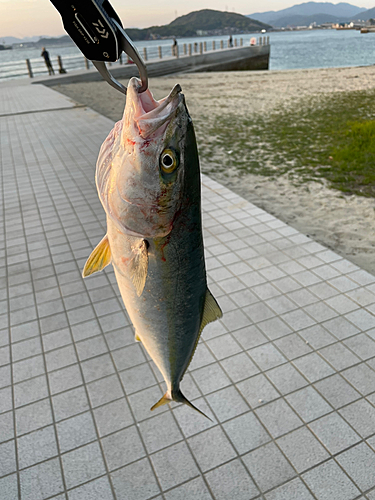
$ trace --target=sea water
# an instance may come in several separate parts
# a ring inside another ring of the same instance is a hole
[[[233,37],[239,44],[242,37],[244,45],[249,45],[251,37],[269,36],[271,47],[269,70],[339,67],[370,65],[375,64],[375,33],[362,34],[356,30],[305,30],[303,31],[290,31],[237,35]],[[30,59],[34,75],[39,75],[48,73],[41,55],[41,49],[31,48],[21,48],[12,50],[0,51],[0,80],[27,77],[26,58]],[[64,68],[68,71],[85,68],[84,57],[75,45],[61,47],[47,47],[53,66],[57,72],[57,56],[61,55]],[[154,40],[134,42],[142,56],[146,47],[148,59],[154,59],[159,57],[158,47],[161,46],[163,57],[171,57],[172,40]],[[183,44],[192,44],[206,42],[208,51],[212,49],[212,41],[216,42],[216,50],[220,49],[220,41],[223,40],[225,48],[227,46],[228,36],[208,37],[184,38],[178,39],[180,53],[182,53]]]

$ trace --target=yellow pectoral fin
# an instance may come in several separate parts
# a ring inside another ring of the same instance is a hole
[[[96,272],[103,270],[111,261],[111,252],[109,244],[107,234],[95,248],[90,255],[88,259],[85,264],[82,274],[84,278]]]
[[[204,309],[199,333],[201,333],[204,328],[207,324],[216,320],[223,316],[221,309],[216,300],[211,293],[207,287],[206,293]]]

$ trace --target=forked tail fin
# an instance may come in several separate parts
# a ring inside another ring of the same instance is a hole
[[[168,390],[163,396],[156,404],[152,406],[151,411],[172,401],[183,403],[187,405],[211,421],[213,420],[196,407],[184,396],[180,390],[179,390],[175,392],[171,395]]]

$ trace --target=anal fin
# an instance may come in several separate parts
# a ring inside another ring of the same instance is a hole
[[[83,270],[82,275],[84,278],[104,269],[111,261],[111,252],[107,235],[106,234],[92,252],[86,262]]]

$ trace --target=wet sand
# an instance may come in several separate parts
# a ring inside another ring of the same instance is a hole
[[[296,187],[284,176],[274,179],[248,174],[240,178],[233,172],[229,178],[213,172],[220,156],[204,161],[201,168],[217,180],[253,203],[350,260],[375,275],[375,200],[354,195],[348,196],[319,183],[309,182]],[[234,113],[248,117],[258,113],[268,113],[279,105],[292,106],[295,100],[305,96],[318,95],[324,93],[371,89],[375,87],[375,66],[369,67],[279,71],[182,74],[150,79],[150,87],[156,99],[160,99],[168,94],[175,83],[181,83],[190,113],[198,129],[198,142],[206,139],[199,136],[199,123],[202,118],[214,121],[216,116]],[[79,84],[59,85],[54,88],[78,102],[86,105],[115,121],[121,118],[126,98],[104,82],[89,82]]]

